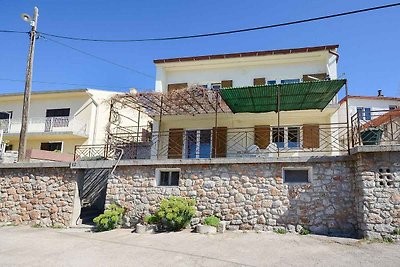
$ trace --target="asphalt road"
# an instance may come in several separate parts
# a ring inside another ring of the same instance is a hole
[[[294,234],[258,233],[251,232],[247,233],[232,232],[214,235],[204,235],[188,232],[149,234],[139,235],[125,229],[120,229],[108,232],[98,233],[87,232],[82,229],[39,229],[27,227],[0,227],[0,266],[302,266],[400,266],[400,244],[371,243],[361,240],[310,235],[302,236]]]

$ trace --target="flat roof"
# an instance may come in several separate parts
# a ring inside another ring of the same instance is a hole
[[[185,57],[162,59],[156,59],[153,61],[155,64],[162,63],[178,62],[195,61],[217,59],[233,58],[250,57],[258,56],[275,55],[290,54],[299,53],[303,53],[321,51],[327,51],[336,49],[340,46],[337,44],[333,45],[318,46],[297,48],[286,49],[270,50],[247,52],[235,53],[223,54],[207,55],[199,56]]]
[[[47,94],[64,93],[70,93],[85,92],[90,89],[68,89],[66,90],[57,90],[39,91],[32,91],[31,93],[32,95]],[[19,92],[17,93],[6,93],[0,94],[0,97],[7,96],[17,96],[22,95],[25,93],[23,92]]]
[[[353,96],[349,95],[348,98],[351,99],[357,99],[374,100],[389,100],[400,101],[400,97],[394,97],[376,96]],[[343,97],[339,102],[340,105],[346,101],[346,97]]]

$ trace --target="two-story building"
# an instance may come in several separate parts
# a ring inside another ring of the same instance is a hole
[[[89,89],[79,89],[77,90],[68,90],[32,92],[28,122],[27,141],[27,149],[31,149],[62,152],[61,153],[73,154],[76,145],[104,144],[106,136],[105,129],[108,121],[109,111],[109,99],[118,92]],[[0,94],[0,128],[4,133],[4,140],[6,144],[6,150],[18,151],[18,147],[21,124],[23,97],[22,93]]]
[[[346,80],[337,80],[338,45],[323,46],[215,55],[160,59],[154,60],[156,67],[155,92],[132,94],[126,94],[116,100],[122,105],[139,109],[151,116],[154,121],[152,129],[151,139],[142,140],[136,139],[136,143],[142,143],[141,147],[151,147],[151,159],[172,159],[263,156],[274,157],[283,153],[287,156],[314,155],[335,155],[348,151],[348,145],[337,142],[339,136],[347,132],[347,124],[338,122],[337,116],[331,116],[338,110],[337,93],[346,84]],[[129,131],[111,135],[109,139],[115,145],[132,142],[128,137]],[[118,122],[112,122],[114,128],[124,128],[118,126]]]

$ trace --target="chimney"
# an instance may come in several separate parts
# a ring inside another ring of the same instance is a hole
[[[137,89],[135,88],[131,88],[129,89],[130,93],[131,94],[137,94]]]
[[[382,97],[385,95],[382,94],[382,90],[380,89],[378,89],[378,97]]]

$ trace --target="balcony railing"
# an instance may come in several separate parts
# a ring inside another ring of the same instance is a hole
[[[400,109],[395,109],[393,110],[378,110],[370,111],[366,112],[362,110],[352,116],[351,120],[352,128],[352,146],[375,145],[383,145],[400,144]]]
[[[28,119],[28,133],[50,133],[71,132],[75,134],[80,135],[87,136],[87,125],[73,117],[34,117]],[[16,134],[20,132],[21,126],[21,118],[15,118],[10,120],[6,119],[0,119],[0,129],[4,130],[5,133]]]
[[[339,124],[301,125],[279,126],[264,126],[258,130],[254,127],[246,128],[224,128],[221,132],[212,130],[184,131],[175,132],[166,131],[143,134],[122,133],[118,135],[118,140],[110,140],[109,144],[98,145],[76,146],[75,151],[75,160],[115,159],[121,149],[125,152],[121,159],[174,159],[197,158],[233,158],[256,157],[303,156],[322,156],[347,154],[349,147],[347,135],[347,124]]]

